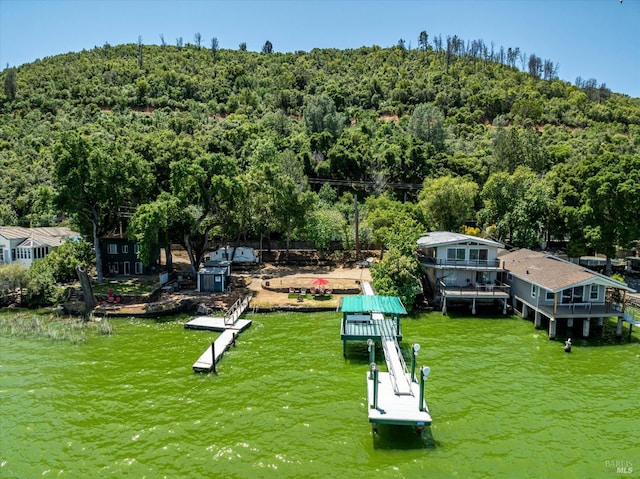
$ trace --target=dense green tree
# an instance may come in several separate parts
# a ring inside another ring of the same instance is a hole
[[[91,244],[81,240],[69,240],[52,250],[42,261],[46,263],[51,272],[54,281],[64,283],[76,281],[77,277],[76,267],[80,266],[89,271],[95,264],[95,258],[93,249]]]
[[[377,247],[383,247],[393,242],[397,235],[405,231],[416,231],[423,232],[425,228],[419,220],[420,213],[416,205],[401,202],[391,198],[389,194],[385,194],[378,197],[368,196],[365,202],[365,222],[372,232],[372,240]],[[418,240],[419,232],[413,240],[412,248],[415,248],[415,240]]]
[[[420,104],[413,110],[408,127],[410,134],[423,141],[432,143],[437,150],[443,150],[446,134],[444,126],[444,116],[438,107],[431,104]]]
[[[211,49],[213,60],[214,58],[215,61],[219,51],[219,43],[217,37],[212,37],[211,42]]]
[[[12,101],[15,99],[17,90],[17,74],[15,68],[8,68],[5,74],[4,83],[4,89],[5,95],[8,101]]]
[[[83,234],[92,238],[96,260],[97,279],[100,283],[103,279],[100,238],[118,225],[120,220],[119,213],[122,207],[130,205],[144,195],[149,182],[148,165],[120,143],[106,143],[98,136],[88,137],[75,132],[69,132],[64,135],[54,148],[54,156],[56,161],[55,176],[58,187],[56,202],[60,209],[73,217]]]
[[[502,241],[506,241],[515,246],[526,247],[533,247],[542,235],[543,231],[548,225],[552,200],[551,191],[543,180],[539,179],[533,171],[526,167],[520,166],[511,174],[504,172],[491,174],[481,192],[481,197],[485,206],[478,212],[478,220],[485,229],[495,225],[495,235]]]
[[[261,51],[264,54],[271,54],[273,51],[273,46],[272,44],[268,39],[264,44]]]
[[[174,235],[180,238],[180,242],[186,250],[191,264],[192,274],[196,274],[205,253],[217,245],[225,243],[231,238],[231,228],[245,193],[236,163],[230,158],[222,154],[200,154],[194,159],[187,158],[171,164],[171,180],[172,194],[178,201],[180,218],[176,224],[181,230]]]
[[[0,290],[8,292],[18,291],[18,299],[19,303],[22,303],[23,293],[24,288],[26,288],[28,281],[28,269],[22,265],[16,262],[0,264]]]
[[[432,229],[448,231],[460,231],[465,222],[473,218],[475,200],[479,190],[478,185],[474,182],[458,177],[445,176],[440,178],[432,179],[425,179],[423,187],[419,195],[419,204],[428,224]]]
[[[311,243],[316,249],[324,251],[328,250],[332,241],[342,240],[346,227],[347,222],[339,210],[326,206],[319,206],[312,209],[306,217],[304,233],[305,239]]]
[[[606,255],[609,260],[615,256],[616,248],[629,248],[640,236],[640,160],[640,156],[607,154],[587,157],[572,168],[562,168],[560,175],[556,176],[555,187],[560,200],[560,212],[565,228],[571,232],[570,246],[576,255],[584,254],[587,249]]]
[[[335,137],[339,136],[344,125],[344,117],[336,111],[335,102],[329,97],[324,95],[308,97],[305,101],[303,116],[307,130],[310,134],[317,133],[328,132]]]
[[[418,38],[418,45],[420,49],[426,51],[428,48],[428,35],[426,31],[421,31]]]
[[[391,248],[381,262],[371,265],[371,274],[373,282],[373,286],[378,294],[385,295],[398,296],[407,309],[410,313],[413,309],[415,300],[417,293],[421,290],[420,275],[421,266],[416,258],[410,255],[403,254],[398,248]]]
[[[128,235],[134,239],[139,246],[138,257],[144,265],[151,265],[157,251],[164,249],[167,263],[166,267],[169,272],[172,268],[172,260],[171,245],[173,241],[180,243],[180,233],[188,228],[184,223],[178,198],[167,192],[162,192],[155,201],[142,204],[137,208],[128,226]]]
[[[56,290],[55,279],[51,265],[44,258],[33,262],[28,271],[27,293],[26,295],[27,303],[31,306],[38,306],[47,305],[56,302]]]

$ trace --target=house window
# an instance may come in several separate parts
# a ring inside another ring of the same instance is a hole
[[[479,284],[490,284],[491,282],[490,276],[489,272],[484,271],[480,271],[476,273],[476,283]]]
[[[536,298],[538,291],[538,286],[534,284],[532,284],[531,287],[531,296],[532,298]]]
[[[465,249],[463,248],[448,248],[447,251],[447,258],[448,262],[455,262],[464,261],[465,259]]]
[[[118,267],[118,263],[109,263],[109,272],[112,274],[118,274],[119,270]]]
[[[550,291],[546,291],[546,293],[545,297],[546,301],[553,301],[555,297],[555,295],[554,293]]]
[[[0,262],[4,262],[4,251],[1,247],[0,250]]]
[[[594,284],[590,286],[590,299],[593,300],[598,300],[599,296],[599,286],[595,284]]]
[[[487,264],[488,256],[488,249],[476,249],[474,248],[469,250],[469,257],[470,261],[474,262],[477,264]]]
[[[11,257],[12,261],[15,261],[16,259],[16,251],[15,249],[11,249]]]
[[[108,246],[108,250],[109,254],[117,254],[117,244],[109,244]]]
[[[140,244],[138,244],[136,243],[134,247],[135,253],[137,254],[140,250]]]
[[[135,273],[138,275],[143,274],[143,266],[141,262],[135,262],[135,267],[134,265]]]
[[[511,273],[507,273],[507,281],[512,282],[513,278],[513,277]]]
[[[443,282],[448,286],[455,286],[457,283],[457,272],[455,271],[450,271],[446,276],[442,278],[442,282]]]
[[[573,287],[573,302],[582,302],[583,298],[583,292],[584,288],[583,286]]]
[[[122,245],[122,252],[123,254],[127,254],[128,252],[128,245]]]

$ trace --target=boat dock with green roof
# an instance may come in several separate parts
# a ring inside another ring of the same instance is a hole
[[[412,357],[411,372],[408,372],[399,343],[402,339],[400,316],[408,313],[399,298],[392,296],[376,296],[368,283],[363,283],[363,290],[369,294],[358,296],[345,296],[342,300],[341,311],[343,315],[341,326],[341,339],[343,343],[343,354],[346,358],[346,341],[368,341],[370,357],[370,370],[367,374],[368,415],[375,432],[378,424],[414,425],[419,430],[431,424],[431,417],[424,396],[424,382],[429,373],[430,368],[420,368],[419,381],[415,378],[415,361],[419,346],[412,346]],[[388,372],[380,372],[375,361],[375,342],[382,345]]]

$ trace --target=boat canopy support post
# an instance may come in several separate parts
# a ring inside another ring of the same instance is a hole
[[[374,365],[375,361],[375,343],[370,337],[367,341],[368,350],[369,354],[369,363]],[[372,370],[370,370],[370,376],[368,377],[372,378],[373,377]]]
[[[371,407],[374,409],[378,409],[378,368],[376,362],[370,364],[371,374],[372,372],[373,390],[373,398]]]

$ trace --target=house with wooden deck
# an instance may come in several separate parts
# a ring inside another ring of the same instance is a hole
[[[583,336],[588,337],[592,320],[601,326],[605,317],[618,317],[617,335],[622,335],[622,322],[626,320],[624,312],[627,292],[636,292],[623,283],[584,267],[544,252],[537,252],[526,249],[521,249],[499,256],[506,271],[505,283],[509,284],[513,307],[525,318],[533,316],[536,329],[543,327],[543,322],[548,322],[549,339],[555,338],[558,321],[566,322],[566,326],[572,328],[577,320],[581,322]]]
[[[507,303],[509,299],[509,286],[503,282],[505,271],[498,257],[498,251],[504,248],[504,244],[488,239],[453,232],[435,231],[427,234],[418,239],[418,257],[424,269],[424,278],[423,285],[427,299],[440,303],[443,313],[447,313],[447,307],[453,303],[469,304],[472,314],[476,314],[478,304],[497,303],[502,307],[503,314],[507,313]]]
[[[45,257],[54,249],[66,241],[78,238],[81,236],[76,232],[67,227],[42,227],[28,228],[16,226],[2,226],[0,229],[0,264],[11,263],[15,262],[28,268],[34,261]]]

